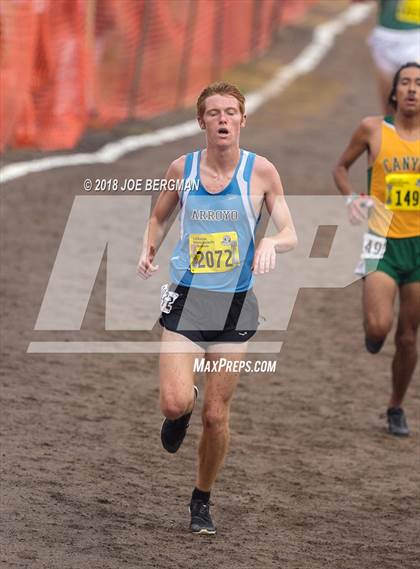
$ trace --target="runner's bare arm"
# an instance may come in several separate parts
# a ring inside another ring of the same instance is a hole
[[[366,117],[360,124],[352,136],[348,145],[339,159],[333,171],[334,180],[339,191],[344,195],[350,195],[354,193],[354,191],[350,181],[348,172],[353,163],[367,150],[368,152],[372,127],[372,117]]]
[[[362,121],[352,136],[350,141],[337,163],[333,171],[333,177],[337,188],[342,195],[350,197],[354,195],[354,199],[350,199],[348,205],[348,210],[350,221],[355,224],[359,223],[365,219],[367,215],[367,209],[365,206],[365,196],[357,197],[359,193],[355,191],[350,181],[349,170],[353,163],[365,152],[370,153],[372,137],[374,132],[378,125],[378,117],[365,117]]]
[[[158,265],[153,265],[153,260],[161,244],[165,234],[167,222],[178,202],[179,197],[177,191],[164,190],[160,195],[153,209],[144,234],[142,249],[137,269],[138,275],[142,278],[147,279],[159,268]],[[177,180],[182,179],[185,160],[184,155],[173,162],[170,166],[165,176],[166,180]]]
[[[257,167],[266,189],[264,193],[264,200],[268,212],[272,218],[277,229],[278,233],[272,236],[263,238],[260,242],[254,255],[253,268],[254,274],[259,274],[266,273],[275,268],[276,254],[285,252],[294,248],[297,244],[297,238],[296,233],[289,209],[286,202],[280,177],[275,167],[266,159],[260,159]]]

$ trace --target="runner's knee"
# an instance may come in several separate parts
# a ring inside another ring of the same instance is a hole
[[[228,424],[228,411],[223,409],[213,409],[210,407],[208,407],[203,410],[202,419],[204,429],[208,431],[215,432],[219,432],[225,430]]]
[[[395,343],[397,350],[401,351],[405,353],[417,353],[417,336],[414,330],[408,330],[410,331],[397,332],[395,338]]]
[[[174,395],[169,396],[161,396],[160,401],[160,406],[162,414],[167,418],[171,420],[174,420],[178,418],[187,413],[188,409],[189,401],[184,400],[181,398]]]
[[[382,339],[386,337],[390,331],[392,326],[392,318],[380,316],[367,315],[365,321],[365,328],[367,336],[372,339]]]

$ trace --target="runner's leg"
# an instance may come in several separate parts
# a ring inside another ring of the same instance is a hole
[[[193,367],[195,358],[204,352],[195,344],[184,336],[178,333],[163,329],[162,338],[162,347],[160,355],[160,407],[164,416],[169,419],[174,420],[188,413],[193,409],[195,401],[194,387],[194,374]],[[185,353],[166,353],[164,350],[165,342],[173,342],[185,344]]]
[[[397,284],[389,275],[381,271],[376,271],[367,275],[363,282],[363,303],[364,325],[366,336],[371,340],[378,342],[384,340],[391,329],[393,320],[393,307],[397,290]]]
[[[224,369],[217,373],[209,372],[206,376],[206,381],[202,416],[203,430],[199,446],[199,460],[196,487],[205,492],[210,492],[227,452],[229,440],[229,429],[230,407],[233,394],[239,379],[240,373]],[[234,346],[235,352],[217,352],[217,345],[207,352],[207,361],[218,362],[222,357],[231,362],[242,361],[246,352],[246,343]]]
[[[392,392],[389,407],[401,407],[404,397],[413,375],[417,360],[417,333],[420,321],[420,281],[400,286],[400,309],[397,329],[395,337],[396,350],[392,365]]]

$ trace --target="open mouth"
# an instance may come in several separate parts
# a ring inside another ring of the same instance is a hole
[[[228,129],[223,127],[218,129],[218,134],[223,135],[228,135],[229,133]]]

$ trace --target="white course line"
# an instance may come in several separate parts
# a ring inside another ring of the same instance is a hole
[[[157,146],[198,134],[200,130],[195,119],[181,124],[160,129],[152,133],[129,136],[107,144],[95,152],[55,156],[50,156],[39,159],[9,164],[0,169],[0,182],[4,183],[21,177],[31,173],[39,172],[61,167],[100,163],[111,163],[128,153],[147,147]],[[338,17],[317,26],[314,30],[312,42],[291,62],[285,66],[281,67],[271,80],[266,83],[261,89],[247,94],[247,115],[251,114],[273,97],[277,96],[293,81],[300,76],[313,71],[332,47],[337,36],[343,32],[348,26],[358,24],[368,17],[373,9],[373,4],[354,4],[344,11]]]

